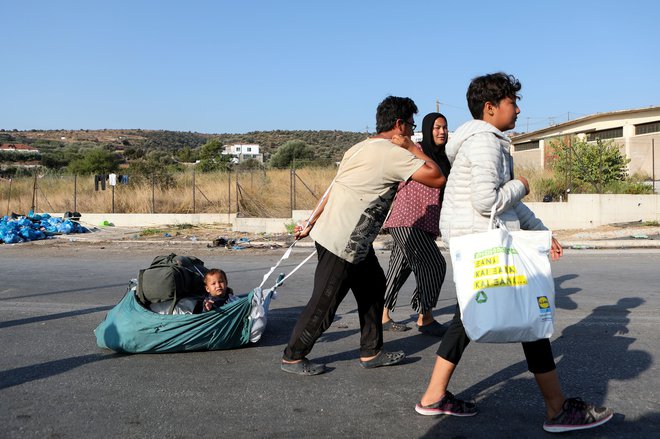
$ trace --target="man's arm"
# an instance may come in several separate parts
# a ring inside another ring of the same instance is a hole
[[[296,240],[298,240],[308,236],[316,221],[324,210],[326,204],[330,193],[329,189],[326,194],[322,198],[317,205],[311,217],[301,225],[297,225],[294,230],[294,236]]]
[[[425,161],[424,165],[412,174],[411,178],[412,180],[434,188],[442,188],[446,183],[446,179],[439,167],[435,162],[420,149],[415,144],[409,137],[398,135],[394,135],[391,140],[391,142],[407,150],[418,158]]]

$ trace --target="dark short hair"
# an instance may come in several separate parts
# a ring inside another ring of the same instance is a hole
[[[518,93],[522,87],[519,81],[512,75],[508,75],[502,72],[498,72],[477,77],[472,80],[468,88],[466,96],[469,109],[472,115],[476,119],[483,119],[483,109],[486,102],[490,102],[497,106],[501,100],[508,97],[514,100],[522,98]]]
[[[212,268],[207,271],[204,276],[204,282],[206,283],[207,280],[210,276],[219,275],[223,278],[225,283],[228,283],[227,275],[226,274],[223,270],[215,268]]]
[[[388,131],[394,128],[396,121],[400,119],[406,121],[411,117],[418,112],[418,108],[412,99],[405,97],[388,96],[378,105],[376,115],[376,129],[377,133],[380,133]]]

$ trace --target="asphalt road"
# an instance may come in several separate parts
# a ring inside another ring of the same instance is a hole
[[[542,400],[526,367],[520,345],[471,344],[449,388],[460,397],[476,399],[481,412],[474,418],[422,417],[412,409],[426,386],[434,361],[438,339],[412,331],[385,334],[386,349],[406,351],[408,358],[403,365],[366,371],[357,364],[359,329],[354,298],[347,296],[331,328],[322,336],[309,357],[329,364],[330,372],[316,377],[299,377],[279,371],[279,360],[291,329],[310,292],[315,262],[311,261],[279,288],[279,297],[272,303],[269,325],[260,344],[236,350],[158,355],[121,355],[97,348],[92,330],[123,295],[128,281],[156,255],[171,251],[198,256],[208,265],[225,268],[234,291],[246,292],[259,284],[263,275],[279,258],[284,250],[235,251],[202,248],[131,248],[118,245],[61,245],[35,243],[0,247],[0,438],[176,438],[255,437],[313,438],[323,437],[372,438],[464,437],[469,438],[550,437],[541,429],[544,413]],[[660,430],[660,375],[657,364],[660,346],[657,330],[660,319],[659,250],[570,251],[552,267],[557,287],[557,322],[553,345],[565,393],[615,408],[615,419],[600,429],[571,434],[580,437],[633,438],[657,437]],[[450,319],[455,305],[453,282],[449,273],[435,316],[441,323]],[[408,304],[413,284],[409,281],[401,294],[395,319],[411,321],[413,313]],[[281,269],[286,272],[312,250],[300,248]],[[386,266],[389,252],[379,252],[382,266]]]

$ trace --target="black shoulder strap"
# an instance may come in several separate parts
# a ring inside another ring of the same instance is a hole
[[[176,284],[174,296],[172,300],[172,303],[169,309],[168,314],[173,314],[174,309],[176,305],[180,298],[179,293],[184,291],[185,287],[185,283],[184,278],[185,274],[181,271],[186,270],[185,267],[181,267],[177,265],[176,266],[172,266],[172,268],[178,275],[173,276]]]
[[[138,281],[136,290],[138,297],[141,301],[144,301],[143,284],[143,274],[145,270],[143,269],[139,271],[138,277]]]

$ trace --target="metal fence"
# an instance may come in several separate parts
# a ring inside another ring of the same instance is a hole
[[[11,213],[26,214],[31,210],[35,212],[59,212],[73,211],[95,213],[236,213],[243,216],[266,217],[289,217],[293,209],[312,209],[335,175],[336,168],[304,168],[285,170],[257,170],[210,173],[200,173],[190,170],[164,178],[160,176],[138,176],[129,174],[105,175],[62,175],[36,174],[31,177],[18,177],[0,180],[0,208],[4,207],[6,216]]]

